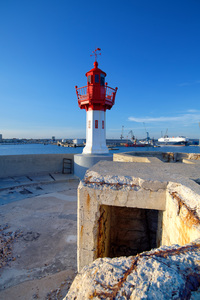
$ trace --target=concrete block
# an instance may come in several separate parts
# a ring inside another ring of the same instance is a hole
[[[160,160],[159,164],[155,159],[154,163],[148,156],[150,163],[100,161],[88,170],[84,178],[80,183],[78,189],[78,272],[89,262],[89,258],[94,259],[107,256],[132,255],[148,250],[155,246],[176,244],[183,245],[192,241],[200,237],[200,186],[193,178],[200,178],[200,176],[198,164],[190,164],[186,166],[184,163],[167,163]],[[175,159],[180,159],[181,155],[177,155]],[[87,249],[87,258],[83,255]],[[170,159],[175,156],[169,154]],[[168,159],[166,154],[163,159]],[[142,214],[142,220],[139,218]]]

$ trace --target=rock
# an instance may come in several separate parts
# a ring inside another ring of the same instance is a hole
[[[199,299],[200,275],[200,238],[194,242],[180,247],[179,245],[165,246],[146,252],[141,253],[135,256],[114,258],[99,258],[87,266],[83,268],[81,272],[77,275],[72,284],[68,293],[63,300],[70,300],[74,299],[78,300],[91,299],[147,299]]]
[[[40,233],[29,231],[31,232],[24,233],[23,235],[23,239],[26,241],[30,241],[37,240],[39,238],[40,234]]]
[[[16,260],[16,258],[14,257],[12,257],[12,245],[15,240],[20,237],[22,233],[21,232],[20,230],[14,231],[13,232],[11,231],[7,232],[7,229],[9,229],[9,225],[7,224],[5,225],[0,225],[0,268],[4,267],[5,266],[10,262]]]

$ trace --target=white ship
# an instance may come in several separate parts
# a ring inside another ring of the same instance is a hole
[[[189,139],[183,136],[172,137],[168,137],[166,134],[165,136],[158,139],[158,144],[161,145],[172,145],[176,146],[180,145],[184,146],[188,145],[189,141]]]

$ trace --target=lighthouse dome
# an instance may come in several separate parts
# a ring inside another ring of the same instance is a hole
[[[98,67],[98,63],[96,60],[94,63],[94,68],[93,68],[85,74],[87,78],[87,83],[90,84],[95,84],[103,86],[105,85],[105,78],[107,74],[99,68]]]

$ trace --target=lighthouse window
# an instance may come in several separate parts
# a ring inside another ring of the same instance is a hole
[[[102,129],[104,129],[104,120],[102,120]]]
[[[89,75],[88,78],[88,83],[91,83],[91,75]]]
[[[101,76],[101,82],[100,80],[101,86],[104,86],[105,82],[105,77],[102,73]]]
[[[99,75],[97,74],[95,74],[95,83],[99,83]]]
[[[95,128],[98,128],[98,120],[95,120]]]

